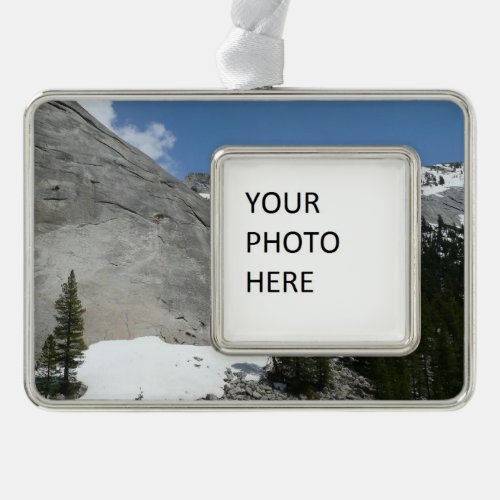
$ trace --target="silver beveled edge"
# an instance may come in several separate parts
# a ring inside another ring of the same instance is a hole
[[[430,90],[411,89],[403,90],[380,89],[354,90],[340,89],[336,90],[328,89],[277,88],[242,92],[218,90],[53,90],[44,92],[33,99],[25,111],[24,122],[24,257],[24,385],[27,396],[35,405],[52,410],[133,411],[234,410],[294,409],[381,410],[397,410],[460,409],[472,398],[475,385],[476,359],[476,258],[476,120],[472,105],[466,96],[457,91],[440,89]],[[464,266],[465,270],[464,295],[464,383],[462,389],[455,397],[445,400],[389,400],[291,401],[178,401],[80,400],[61,401],[47,400],[37,392],[34,381],[34,259],[33,237],[34,233],[34,143],[33,126],[36,109],[45,102],[56,100],[73,100],[96,99],[131,100],[207,100],[271,100],[320,100],[366,100],[381,101],[390,100],[405,101],[446,100],[454,103],[462,110],[464,117],[464,159],[465,181]]]
[[[420,158],[413,148],[406,146],[235,146],[219,147],[213,155],[211,167],[212,239],[212,302],[211,333],[212,345],[223,354],[234,355],[307,356],[401,356],[408,355],[416,349],[420,340],[420,166]],[[224,294],[223,275],[223,236],[223,170],[226,161],[236,158],[245,159],[261,158],[267,159],[276,158],[352,159],[356,158],[371,159],[403,159],[408,167],[407,194],[407,254],[408,264],[407,281],[408,309],[405,337],[401,342],[314,342],[309,343],[295,342],[261,342],[257,341],[233,342],[226,339],[224,333],[223,298]]]

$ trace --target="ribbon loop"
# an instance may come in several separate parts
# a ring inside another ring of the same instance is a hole
[[[233,0],[232,17],[234,28],[219,50],[217,58],[221,78],[225,87],[230,89],[245,90],[282,84],[283,80],[284,52],[284,42],[282,38],[289,0]]]

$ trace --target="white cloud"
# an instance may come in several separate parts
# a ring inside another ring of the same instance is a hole
[[[104,125],[109,128],[113,130],[113,123],[116,118],[116,113],[113,107],[113,102],[109,100],[85,100],[78,103],[83,107],[92,115]]]
[[[172,132],[167,129],[163,124],[154,122],[151,123],[143,130],[138,129],[135,125],[129,124],[114,129],[119,136],[127,142],[138,148],[152,158],[157,161],[161,160],[165,155],[175,144],[176,138]]]
[[[172,131],[168,130],[162,123],[156,122],[152,122],[143,129],[139,129],[134,123],[127,123],[124,125],[118,125],[116,112],[113,106],[113,101],[99,100],[89,100],[79,102],[87,111],[103,124],[110,129],[125,141],[134,146],[149,156],[166,169],[171,171],[175,169],[175,163],[170,155],[170,150],[175,146],[176,138]]]

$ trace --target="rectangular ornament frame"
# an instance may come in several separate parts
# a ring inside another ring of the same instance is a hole
[[[475,119],[471,105],[464,96],[454,91],[438,90],[429,91],[415,90],[356,90],[296,89],[278,88],[243,92],[208,90],[133,91],[121,90],[96,90],[48,91],[33,100],[26,112],[24,124],[25,224],[24,228],[25,246],[24,292],[25,296],[24,325],[24,377],[26,393],[34,404],[50,409],[67,410],[133,410],[240,409],[300,408],[375,409],[454,409],[462,407],[470,398],[474,389],[475,359],[475,134]],[[144,101],[299,101],[451,101],[463,111],[464,121],[464,307],[463,387],[457,395],[449,399],[403,400],[297,400],[275,401],[221,401],[199,400],[195,401],[109,400],[49,400],[41,397],[35,386],[34,303],[34,117],[37,108],[44,103],[51,101],[76,101],[83,99],[125,101],[129,100]]]

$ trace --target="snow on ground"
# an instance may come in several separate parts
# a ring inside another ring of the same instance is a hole
[[[79,367],[77,378],[89,388],[82,399],[118,399],[133,400],[142,392],[144,400],[195,400],[213,394],[219,397],[223,395],[224,371],[228,367],[235,371],[245,371],[248,378],[259,379],[268,357],[253,357],[225,356],[209,346],[199,346],[168,344],[157,337],[143,337],[130,340],[102,341],[92,345],[85,353],[85,362]]]
[[[441,197],[441,193],[452,187],[464,187],[464,177],[463,168],[453,169],[445,165],[440,165],[430,166],[432,167],[423,166],[421,170],[422,186],[422,195],[425,196],[435,195]],[[435,179],[435,184],[423,185],[426,180],[426,175],[431,177],[431,179]],[[445,183],[440,185],[439,180],[441,176]]]
[[[199,193],[200,196],[205,199],[210,199],[210,193]]]

